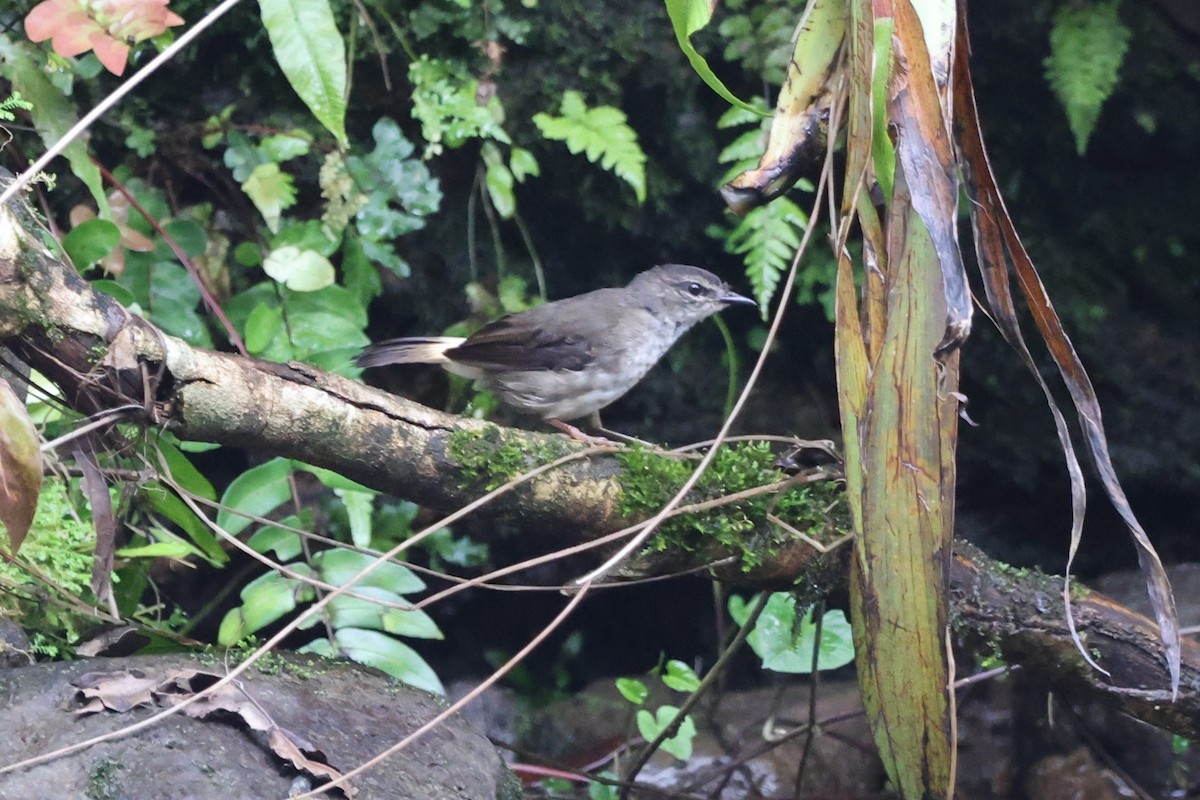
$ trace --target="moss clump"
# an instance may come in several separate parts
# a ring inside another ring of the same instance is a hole
[[[457,430],[449,436],[448,454],[458,465],[465,481],[482,485],[486,491],[491,491],[537,466],[551,462],[571,452],[571,445],[560,437],[552,437],[540,444],[531,444],[528,437],[508,433],[498,426],[490,425],[479,431]]]
[[[767,523],[766,515],[769,511],[799,530],[821,532],[839,512],[833,508],[843,502],[841,485],[829,480],[787,488],[783,493],[765,493],[700,512],[673,517],[663,522],[648,545],[651,550],[660,552],[677,547],[689,552],[716,547],[740,554],[743,571],[750,571],[774,553],[780,539],[792,536]],[[635,449],[615,454],[624,471],[618,476],[623,489],[621,511],[630,518],[646,518],[664,506],[693,472],[696,462],[667,458],[643,449]],[[693,504],[782,481],[788,477],[774,467],[775,455],[765,441],[723,446],[684,503]]]
[[[90,771],[86,793],[87,800],[115,800],[122,796],[118,774],[121,768],[121,764],[111,759],[104,758],[94,763]]]

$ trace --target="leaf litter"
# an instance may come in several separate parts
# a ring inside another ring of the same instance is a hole
[[[164,673],[151,673],[136,669],[108,672],[98,671],[81,674],[72,684],[78,691],[78,699],[85,701],[76,714],[98,713],[106,710],[123,713],[139,707],[155,705],[170,708],[189,700],[221,679],[221,675],[194,669],[169,670]],[[195,719],[218,719],[235,716],[250,730],[265,734],[266,743],[272,752],[298,770],[324,781],[336,781],[342,777],[342,773],[330,765],[325,754],[304,737],[276,724],[266,710],[235,681],[180,708],[181,713]],[[347,798],[353,798],[359,791],[346,782],[337,786]]]

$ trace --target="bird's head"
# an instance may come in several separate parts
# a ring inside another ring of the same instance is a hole
[[[660,313],[670,317],[679,326],[686,328],[722,310],[727,306],[736,304],[757,306],[755,301],[732,291],[728,285],[713,273],[698,267],[678,264],[667,264],[655,267],[640,274],[633,279],[628,288],[655,301]]]

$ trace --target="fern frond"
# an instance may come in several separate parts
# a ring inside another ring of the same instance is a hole
[[[1064,4],[1056,13],[1050,35],[1051,53],[1044,63],[1046,79],[1064,107],[1075,140],[1078,154],[1083,155],[1104,103],[1111,95],[1117,83],[1119,70],[1129,46],[1130,32],[1120,21],[1118,15],[1119,0],[1110,0],[1093,5]]]
[[[618,109],[610,106],[587,107],[581,94],[576,91],[566,91],[561,102],[561,117],[539,112],[532,120],[546,138],[565,142],[572,155],[582,153],[592,162],[611,172],[629,184],[634,190],[639,203],[645,202],[646,193],[645,170],[646,156],[638,144],[636,132],[628,125],[626,115]]]

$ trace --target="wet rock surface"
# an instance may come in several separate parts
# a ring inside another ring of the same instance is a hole
[[[216,713],[202,720],[174,715],[142,731],[0,777],[0,800],[200,800],[281,799],[320,784],[271,752],[262,735],[249,730],[233,714]],[[444,699],[399,684],[381,673],[348,664],[303,657],[271,655],[262,670],[251,668],[241,682],[246,696],[276,724],[312,743],[334,768],[345,772],[379,753],[446,708]],[[195,669],[221,674],[227,671],[221,662],[172,655],[60,662],[0,670],[0,763],[6,765],[120,729],[161,711],[159,707],[140,707],[124,713],[106,711],[81,716],[74,681],[86,672],[136,670],[147,672]],[[460,718],[452,718],[408,748],[352,781],[358,800],[507,800],[521,797],[519,785],[488,740]]]

